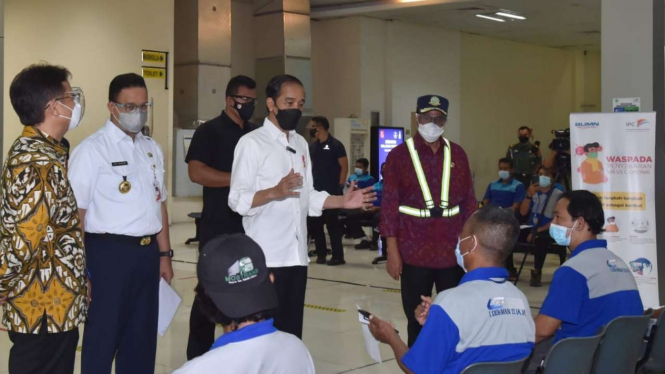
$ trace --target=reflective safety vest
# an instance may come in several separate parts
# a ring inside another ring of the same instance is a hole
[[[449,190],[451,170],[452,165],[450,143],[447,139],[443,138],[445,142],[443,165],[441,195],[441,204],[439,208],[435,206],[417,151],[416,151],[413,138],[409,138],[406,142],[409,152],[425,202],[426,208],[422,209],[405,206],[399,206],[399,212],[408,215],[421,218],[438,217],[451,217],[460,213],[460,206],[449,207]]]

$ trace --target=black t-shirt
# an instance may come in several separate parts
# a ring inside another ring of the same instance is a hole
[[[344,146],[340,141],[329,135],[327,140],[322,143],[317,140],[310,145],[310,156],[312,160],[314,184],[314,188],[319,191],[325,191],[332,195],[338,194],[338,187],[340,183],[340,179],[341,167],[339,163],[339,159],[347,156]]]
[[[197,128],[192,139],[186,158],[187,163],[192,160],[200,161],[207,166],[223,172],[231,172],[232,168],[235,148],[240,138],[257,127],[256,125],[246,122],[242,130],[224,111],[220,116],[204,123]],[[203,186],[203,207],[202,216],[199,226],[199,237],[201,246],[214,237],[223,234],[244,232],[242,224],[242,217],[228,207],[229,187],[212,188]]]

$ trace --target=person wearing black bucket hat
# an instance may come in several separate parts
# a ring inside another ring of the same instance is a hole
[[[267,267],[264,253],[257,243],[244,234],[232,234],[217,237],[206,244],[203,248],[197,266],[198,279],[201,287],[197,287],[196,297],[202,308],[202,312],[213,322],[223,325],[224,334],[217,339],[209,352],[187,363],[173,374],[198,373],[196,374],[217,373],[222,365],[225,372],[258,373],[300,373],[307,374],[315,372],[312,359],[305,345],[296,337],[290,334],[278,331],[273,325],[272,316],[279,303],[273,282],[273,277]]]

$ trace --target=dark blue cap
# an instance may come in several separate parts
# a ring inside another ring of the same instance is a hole
[[[437,110],[441,112],[447,116],[448,114],[449,101],[445,98],[441,96],[435,95],[426,95],[418,98],[417,105],[417,113],[420,114],[426,113],[433,110]]]

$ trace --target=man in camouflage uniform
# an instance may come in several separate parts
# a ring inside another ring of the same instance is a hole
[[[542,158],[540,150],[537,146],[530,142],[532,131],[529,127],[523,126],[518,129],[519,142],[512,145],[507,149],[506,157],[512,159],[514,164],[514,178],[524,184],[525,188],[529,187],[531,183],[531,179],[534,174],[536,169],[542,162]]]

